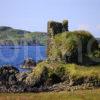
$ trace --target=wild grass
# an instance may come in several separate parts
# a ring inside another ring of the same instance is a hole
[[[99,100],[100,98],[100,89],[97,89],[93,90],[81,90],[83,91],[80,90],[72,92],[65,92],[67,91],[61,92],[54,92],[40,93],[20,93],[22,94],[19,93],[15,93],[17,94],[11,93],[12,94],[8,93],[10,94],[6,93],[1,93],[0,96],[0,100]]]
[[[75,75],[76,76],[83,77],[81,76],[86,77],[90,77],[95,76],[93,77],[98,76],[96,77],[100,78],[100,65],[96,66],[82,66],[74,64],[67,64],[65,65],[66,69],[66,73],[67,72],[71,73],[69,74],[73,76]]]

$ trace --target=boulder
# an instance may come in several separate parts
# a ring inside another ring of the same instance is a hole
[[[33,59],[29,58],[30,59],[25,59],[22,65],[22,68],[32,68],[36,66],[36,63]]]

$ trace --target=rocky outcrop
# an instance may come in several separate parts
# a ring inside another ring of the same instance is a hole
[[[36,63],[33,59],[29,58],[30,59],[25,59],[22,65],[21,64],[22,68],[32,68],[36,66]]]
[[[17,80],[16,76],[18,72],[19,74],[19,70],[18,69],[14,67],[9,65],[6,65],[0,68],[0,84],[3,85],[9,86],[12,85],[17,84]]]

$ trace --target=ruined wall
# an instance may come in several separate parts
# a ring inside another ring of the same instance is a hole
[[[53,37],[57,34],[62,34],[60,33],[68,31],[68,20],[64,20],[61,24],[61,22],[49,21],[47,26],[48,28],[47,29],[48,35],[47,48],[47,54],[49,59],[50,51],[51,49],[54,48],[56,48],[52,46],[54,45],[55,46],[54,44],[55,44],[53,40]]]
[[[49,21],[48,24],[48,26],[47,31],[49,36],[53,36],[59,33],[61,33],[67,31],[68,31],[68,20],[64,20],[62,23],[53,21]]]

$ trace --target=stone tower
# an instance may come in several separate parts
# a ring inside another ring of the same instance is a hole
[[[68,20],[63,20],[62,24],[61,22],[52,21],[48,21],[48,26],[47,24],[48,29],[47,27],[48,36],[47,47],[47,53],[49,59],[49,56],[50,52],[49,52],[54,43],[53,41],[53,37],[58,34],[62,34],[60,33],[68,31]]]
[[[47,31],[49,36],[53,36],[59,33],[65,32],[68,31],[68,20],[63,20],[62,24],[61,22],[49,21],[47,27],[48,25]]]

